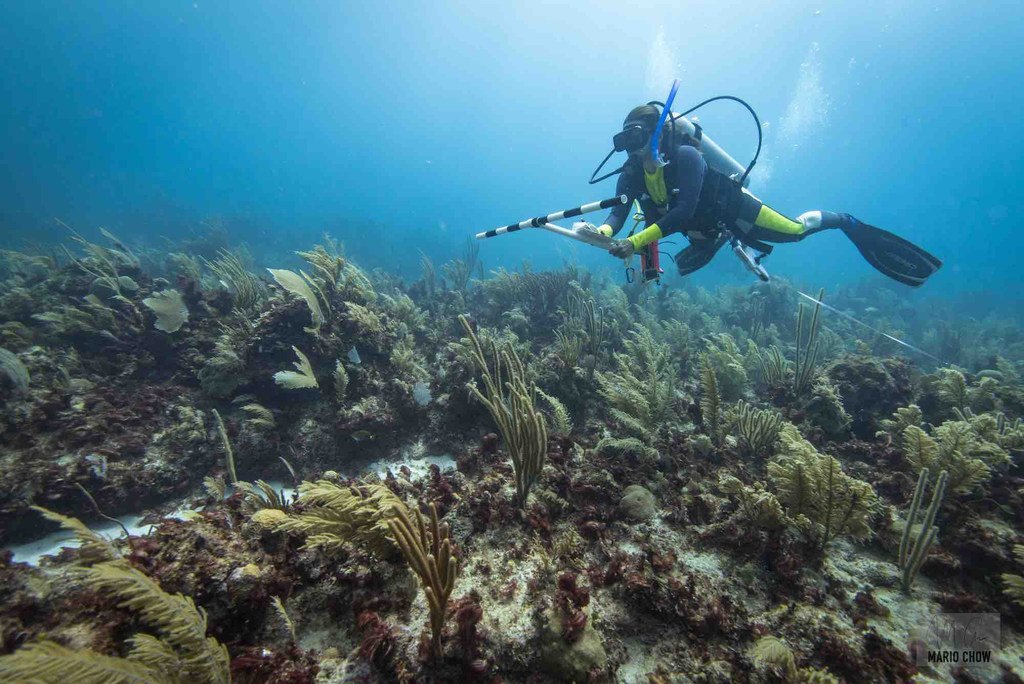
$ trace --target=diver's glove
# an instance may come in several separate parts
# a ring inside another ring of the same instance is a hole
[[[622,240],[615,240],[608,252],[613,256],[624,259],[629,259],[634,255],[635,249],[632,241],[626,239]]]

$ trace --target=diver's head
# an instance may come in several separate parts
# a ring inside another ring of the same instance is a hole
[[[629,153],[630,159],[634,164],[638,159],[644,164],[645,168],[653,163],[650,143],[651,139],[660,119],[660,110],[651,103],[633,108],[627,116],[624,121],[622,130],[613,136],[613,149],[598,166],[592,174],[589,183],[593,184],[606,179],[623,171],[625,166],[621,167],[617,170],[597,178],[598,174],[614,153],[625,151]]]
[[[648,146],[652,134],[657,125],[660,114],[659,110],[654,105],[647,104],[636,107],[630,111],[624,121],[622,131],[612,137],[615,151],[626,151],[632,156],[643,151]]]

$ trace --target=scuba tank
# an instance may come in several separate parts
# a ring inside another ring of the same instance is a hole
[[[709,167],[727,176],[737,180],[743,177],[743,187],[749,186],[749,179],[745,173],[745,167],[733,158],[708,136],[704,134],[699,124],[695,124],[684,115],[672,112],[665,125],[674,128],[674,134],[669,139],[676,143],[688,137],[695,141]]]
[[[675,79],[665,103],[660,103],[662,111],[650,140],[651,156],[656,167],[663,167],[668,164],[659,150],[664,131],[671,151],[687,137],[697,145],[709,166],[717,171],[735,179],[742,178],[743,183],[747,182],[748,173],[744,173],[745,169],[710,138],[704,138],[702,128],[685,117],[685,114],[690,113],[702,105],[695,107],[682,114],[676,114],[671,109],[680,84],[679,79]],[[664,129],[666,123],[669,127]]]

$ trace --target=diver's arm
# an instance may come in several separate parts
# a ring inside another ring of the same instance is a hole
[[[633,244],[634,249],[638,250],[650,243],[672,233],[679,232],[688,220],[692,218],[700,196],[706,165],[702,155],[696,148],[688,145],[680,145],[673,160],[675,167],[675,185],[678,193],[672,206],[666,214],[657,222],[628,238]]]
[[[604,222],[597,230],[608,237],[615,235],[623,226],[632,209],[634,200],[640,193],[642,186],[642,178],[635,164],[627,164],[617,181],[616,190],[617,195],[627,195],[627,203],[615,205]]]

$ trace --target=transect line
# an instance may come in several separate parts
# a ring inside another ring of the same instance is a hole
[[[940,359],[921,349],[880,330],[826,303],[795,288],[793,288],[796,293],[805,298],[817,304],[882,336],[893,341],[902,346],[925,356],[944,366],[950,365]]]

